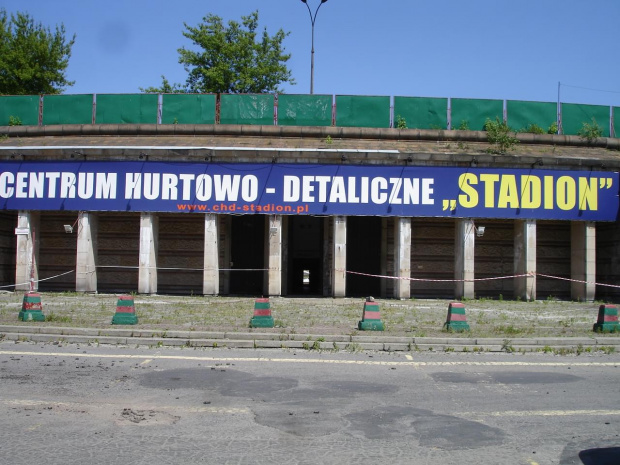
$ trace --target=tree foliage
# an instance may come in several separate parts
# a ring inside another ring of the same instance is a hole
[[[493,147],[489,149],[489,153],[504,154],[513,149],[520,142],[514,135],[514,131],[502,120],[496,117],[495,121],[488,118],[485,123],[484,128],[487,133],[487,139],[490,144],[493,144]]]
[[[226,26],[219,16],[208,14],[198,26],[193,27],[185,23],[184,36],[192,41],[200,50],[191,50],[184,47],[178,49],[180,62],[188,73],[186,88],[187,92],[206,93],[263,93],[280,92],[279,85],[286,82],[295,83],[286,64],[291,55],[285,53],[283,41],[289,34],[281,29],[271,37],[265,28],[259,38],[258,25],[258,10],[247,16],[242,16],[242,23],[231,20]]]
[[[11,14],[10,18],[5,9],[0,9],[0,94],[12,95],[57,94],[75,83],[66,79],[66,71],[75,39],[75,35],[67,41],[64,25],[56,26],[54,31],[36,22],[28,13]]]
[[[163,93],[167,94],[178,93],[185,93],[186,91],[182,84],[177,83],[171,84],[166,77],[162,74],[162,83],[160,87],[153,87],[153,86],[145,88],[139,87],[140,91],[146,93]]]

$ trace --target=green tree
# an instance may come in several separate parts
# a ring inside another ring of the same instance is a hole
[[[0,9],[0,94],[7,95],[57,94],[62,92],[65,88],[75,83],[66,79],[66,71],[75,39],[75,35],[67,42],[64,25],[56,26],[54,31],[37,22],[27,13],[12,14],[9,18],[5,9]]]
[[[184,47],[178,49],[180,62],[188,73],[186,88],[187,92],[206,93],[271,93],[281,92],[278,86],[283,83],[296,84],[286,64],[291,55],[284,52],[283,40],[290,34],[281,29],[271,37],[265,28],[258,39],[258,10],[247,16],[242,16],[242,22],[230,21],[225,25],[220,17],[210,14],[204,17],[202,23],[195,27],[184,24],[186,29],[182,34],[202,50],[191,50]]]
[[[164,93],[168,94],[177,93],[185,93],[186,91],[182,84],[177,83],[171,84],[166,77],[162,74],[162,83],[160,87],[149,87],[145,88],[139,87],[140,91],[146,93]]]

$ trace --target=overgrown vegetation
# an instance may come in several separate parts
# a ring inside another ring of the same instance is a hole
[[[557,122],[553,122],[546,131],[540,126],[534,123],[530,123],[527,127],[523,128],[518,131],[520,133],[543,134],[557,134]]]
[[[462,120],[458,127],[456,128],[457,130],[468,131],[470,130],[469,124],[468,120]]]
[[[407,123],[405,118],[400,115],[397,115],[396,119],[396,123],[395,127],[398,129],[407,129]]]
[[[22,124],[22,122],[20,118],[16,116],[10,115],[9,118],[9,126],[21,126]]]
[[[592,119],[592,123],[583,122],[582,128],[578,131],[578,135],[581,139],[586,141],[590,143],[594,142],[597,138],[602,137],[603,133],[603,129],[596,121],[594,117]]]
[[[504,121],[497,117],[494,121],[487,118],[484,128],[487,133],[487,140],[492,146],[489,150],[490,153],[500,154],[504,154],[513,149],[519,142],[517,138],[513,136],[514,132]]]

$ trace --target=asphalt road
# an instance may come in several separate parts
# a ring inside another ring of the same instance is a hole
[[[568,356],[504,354],[345,352],[164,348],[156,349],[66,344],[17,343],[0,341],[0,462],[14,465],[39,463],[60,464],[317,464],[506,464],[617,465],[620,461],[620,354]]]

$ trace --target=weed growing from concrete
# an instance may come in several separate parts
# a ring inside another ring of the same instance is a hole
[[[513,346],[511,345],[512,341],[508,339],[504,339],[502,345],[501,349],[506,352],[509,353],[513,353],[515,350]]]
[[[359,352],[362,350],[361,346],[357,343],[350,343],[346,345],[345,349],[349,352],[354,353]]]

